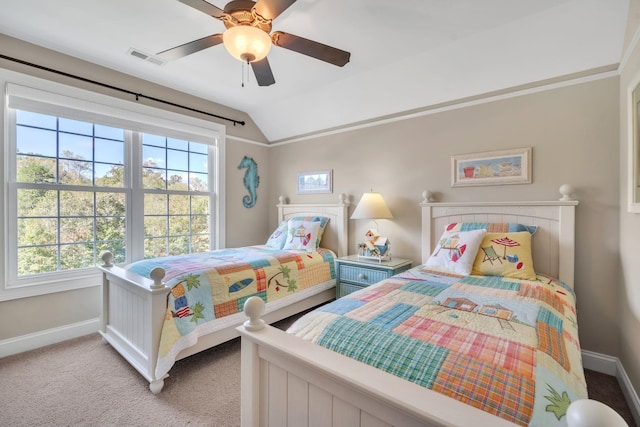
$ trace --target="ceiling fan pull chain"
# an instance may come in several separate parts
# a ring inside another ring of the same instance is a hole
[[[241,81],[242,79],[241,87],[245,88],[245,72],[244,67],[245,69],[245,65],[244,61],[242,61],[241,70]]]

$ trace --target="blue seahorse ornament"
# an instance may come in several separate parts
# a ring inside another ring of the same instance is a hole
[[[250,208],[254,206],[257,200],[257,194],[256,189],[259,185],[259,179],[256,162],[251,157],[244,156],[238,167],[238,169],[248,168],[244,176],[244,185],[249,192],[249,195],[244,195],[242,201],[245,208]]]

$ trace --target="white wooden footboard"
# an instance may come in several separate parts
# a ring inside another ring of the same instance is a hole
[[[275,426],[331,426],[335,427],[418,426],[514,426],[514,424],[467,405],[306,341],[254,320],[255,327],[250,322],[238,328],[242,340],[241,361],[241,423],[242,427]],[[250,299],[244,309],[248,316],[255,319],[256,315],[247,313]],[[258,307],[262,301],[257,297],[255,303]]]
[[[104,340],[110,344],[139,372],[150,382],[150,389],[155,395],[162,390],[164,383],[164,378],[155,378],[155,372],[158,356],[159,344],[169,288],[165,287],[161,282],[165,272],[160,268],[155,269],[150,273],[155,280],[147,279],[116,266],[109,265],[109,261],[105,260],[105,266],[101,267],[103,274],[103,284],[101,328],[100,332]],[[105,254],[106,259],[111,254]]]

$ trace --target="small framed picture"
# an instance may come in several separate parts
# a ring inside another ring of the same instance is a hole
[[[497,151],[451,156],[451,183],[452,187],[465,186],[494,185],[531,183],[531,147],[525,148]]]
[[[324,171],[304,172],[298,173],[297,178],[297,194],[304,194],[332,193],[332,170],[322,170]]]

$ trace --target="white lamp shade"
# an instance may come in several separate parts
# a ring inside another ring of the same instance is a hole
[[[259,28],[248,25],[237,25],[226,30],[223,34],[223,43],[228,52],[235,58],[244,62],[252,62],[259,61],[266,57],[269,52],[272,43],[269,34]]]
[[[364,193],[362,197],[351,216],[351,219],[392,219],[393,217],[383,198],[380,193]]]

